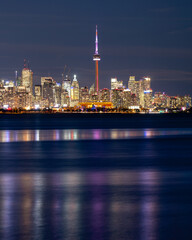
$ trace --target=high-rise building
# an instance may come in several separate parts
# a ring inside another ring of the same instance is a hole
[[[35,85],[35,94],[34,105],[36,109],[40,108],[42,105],[42,86],[40,85]]]
[[[123,81],[118,81],[117,78],[111,78],[111,90],[115,89],[119,89],[123,88]]]
[[[128,89],[129,89],[132,91],[130,92],[136,94],[136,86],[135,82],[136,84],[135,77],[136,76],[130,76],[129,78],[128,85]]]
[[[178,108],[180,101],[179,97],[177,96],[170,96],[169,99],[169,103],[168,104],[169,108],[174,109]]]
[[[76,75],[75,74],[71,85],[71,100],[74,101],[79,101],[79,83],[78,83]]]
[[[42,96],[45,101],[47,98],[48,103],[48,107],[54,107],[55,103],[55,87],[56,83],[52,77],[42,77],[41,80],[42,92]]]
[[[26,59],[24,62],[24,67],[22,71],[21,84],[23,86],[26,88],[26,92],[31,94],[32,96],[33,94],[33,74],[32,70],[30,70],[26,63]]]
[[[17,108],[25,108],[27,105],[27,99],[28,93],[26,92],[26,88],[23,86],[18,86],[16,90],[16,102]]]
[[[167,95],[163,92],[164,93],[160,92],[155,92],[154,97],[154,106],[158,108],[160,107],[161,108],[166,108],[167,106]]]
[[[147,77],[144,77],[143,80],[143,90],[146,91],[150,90],[151,88],[151,78]]]
[[[93,83],[89,90],[90,100],[91,101],[98,101],[98,99],[99,91],[98,93],[96,92],[95,91],[95,86]]]
[[[189,95],[185,95],[184,98],[184,107],[189,108],[191,107],[191,97]]]
[[[63,89],[61,89],[61,106],[64,107],[69,107],[70,105],[70,98],[67,90]]]
[[[5,88],[2,86],[0,86],[0,108],[3,108],[5,95]]]
[[[145,90],[144,93],[144,108],[148,108],[146,109],[152,108],[152,90]]]
[[[111,92],[111,99],[114,107],[118,108],[123,107],[123,101],[124,93],[123,89],[113,89]]]
[[[59,107],[61,104],[61,84],[60,83],[56,83],[55,88],[55,106]]]
[[[123,108],[124,108],[128,109],[131,105],[131,94],[132,96],[130,89],[126,89],[124,90],[123,99]]]
[[[52,77],[41,77],[41,84],[42,88],[45,82],[48,83],[52,83],[56,84],[56,83]]]
[[[15,87],[10,85],[10,87],[8,84],[6,87],[5,85],[5,90],[4,101],[4,105],[6,105],[11,108],[15,108],[16,106],[15,96],[15,92],[16,88]]]
[[[66,90],[68,93],[69,99],[71,96],[71,81],[68,75],[67,74],[63,82],[62,83],[62,90]]]
[[[140,106],[142,106],[143,102],[143,91],[142,80],[138,80],[140,81],[135,81],[135,93],[134,93],[136,96],[137,105]]]
[[[81,87],[79,93],[80,97],[79,101],[82,102],[88,102],[90,100],[90,96],[88,87],[84,86],[86,87]]]
[[[4,87],[4,80],[0,80],[0,87]]]
[[[110,90],[106,88],[102,89],[100,91],[100,100],[103,102],[109,102],[110,100]]]
[[[35,85],[35,97],[39,97],[42,96],[42,90],[41,85]]]
[[[94,94],[94,90],[95,88],[94,84],[92,84],[89,90],[89,94],[91,95]]]
[[[100,56],[98,52],[98,38],[97,25],[96,27],[96,34],[95,49],[95,53],[93,57],[93,61],[95,61],[95,68],[96,66],[95,71],[95,91],[98,95],[99,91],[99,72],[98,63],[100,60]]]

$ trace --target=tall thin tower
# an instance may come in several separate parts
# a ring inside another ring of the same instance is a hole
[[[100,60],[100,56],[98,52],[98,39],[97,24],[96,27],[96,34],[95,49],[95,54],[93,56],[93,61],[95,61],[95,67],[96,65],[95,72],[95,93],[96,91],[98,95],[99,93],[99,74],[98,63]]]

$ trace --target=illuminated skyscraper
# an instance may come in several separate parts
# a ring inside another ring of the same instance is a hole
[[[147,77],[146,76],[143,80],[143,87],[144,91],[147,91],[151,89],[151,78]]]
[[[111,90],[115,89],[119,89],[123,88],[123,81],[118,81],[117,78],[111,78]]]
[[[136,94],[136,85],[135,76],[130,76],[129,78],[128,85],[128,89],[129,89],[132,91],[130,92]]]
[[[63,82],[62,83],[62,89],[67,91],[68,93],[69,98],[71,95],[71,81],[68,75],[67,74]]]
[[[79,99],[80,97],[79,101],[82,102],[88,102],[90,100],[90,96],[88,87],[86,85],[85,87],[81,87],[79,90]]]
[[[123,106],[123,104],[124,90],[122,89],[113,89],[111,93],[111,99],[114,107],[119,108]]]
[[[77,80],[76,75],[74,75],[74,78],[71,85],[71,100],[74,101],[78,101],[79,99],[79,84]]]
[[[144,93],[144,108],[148,108],[148,109],[152,107],[152,90],[145,90]]]
[[[110,100],[110,90],[106,88],[102,89],[100,91],[100,100],[103,102],[109,102]]]
[[[42,98],[40,98],[42,95],[42,89],[41,85],[35,85],[35,98],[40,99]]]
[[[61,84],[60,83],[56,83],[55,88],[55,106],[57,106],[57,107],[61,105]]]
[[[166,108],[167,106],[167,100],[168,96],[163,92],[164,93],[160,92],[155,92],[154,97],[154,106],[157,107]]]
[[[124,90],[123,99],[123,108],[129,108],[131,105],[131,97],[132,95],[130,89],[126,89]]]
[[[55,102],[55,89],[56,81],[51,77],[41,77],[42,94],[43,99],[48,101],[48,107],[50,107],[50,108],[54,106]]]
[[[100,60],[100,56],[98,52],[98,38],[97,25],[96,28],[96,34],[95,49],[95,53],[93,57],[93,61],[95,61],[95,67],[96,65],[95,72],[95,93],[96,91],[98,95],[99,93],[99,76],[98,63]]]
[[[26,88],[26,92],[29,93],[31,93],[32,95],[33,91],[33,74],[32,70],[30,70],[26,63],[26,59],[24,62],[24,67],[22,71],[22,76],[21,80],[22,86],[24,86]]]

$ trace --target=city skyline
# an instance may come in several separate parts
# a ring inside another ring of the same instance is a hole
[[[16,3],[11,0],[1,4],[0,17],[2,23],[0,27],[1,32],[0,49],[0,78],[12,79],[15,70],[20,71],[21,63],[25,57],[29,59],[34,75],[35,82],[42,76],[52,75],[58,82],[61,77],[62,72],[65,65],[69,66],[74,74],[77,74],[83,85],[89,85],[94,79],[94,69],[91,59],[93,53],[95,33],[94,28],[97,23],[99,27],[100,39],[100,52],[102,55],[102,64],[100,67],[100,78],[101,88],[105,87],[109,87],[109,78],[114,77],[126,81],[130,75],[135,75],[137,78],[141,76],[150,76],[153,80],[153,86],[154,90],[166,91],[173,95],[182,94],[190,94],[192,91],[191,81],[192,77],[191,67],[192,63],[192,51],[191,40],[192,36],[191,27],[191,11],[192,3],[181,4],[179,0],[173,3],[168,1],[140,1],[138,4],[133,1],[122,1],[117,4],[115,0],[103,2],[99,0],[96,6],[86,0],[82,3],[78,2],[52,1],[33,1],[27,11],[25,1],[22,0]]]

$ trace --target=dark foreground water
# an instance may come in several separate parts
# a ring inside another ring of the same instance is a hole
[[[73,115],[67,114],[65,115],[0,115],[0,240],[9,240],[112,240],[192,240],[192,115],[103,115],[89,114]]]

